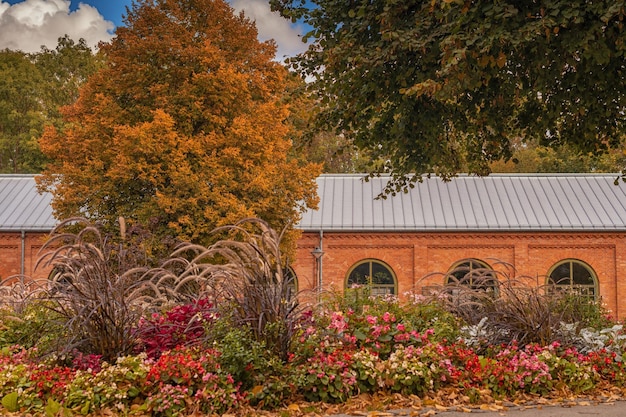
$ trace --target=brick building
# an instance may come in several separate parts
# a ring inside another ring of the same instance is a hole
[[[49,272],[43,269],[35,270],[39,252],[45,240],[57,222],[52,216],[51,201],[51,195],[47,194],[41,195],[37,191],[33,175],[0,175],[0,281],[12,276],[19,275],[35,278],[46,278]]]
[[[448,273],[462,266],[465,270],[485,267],[499,271],[497,277],[509,277],[543,285],[550,279],[556,284],[572,287],[602,301],[615,316],[626,319],[626,183],[614,184],[617,174],[553,175],[491,175],[487,177],[461,176],[446,183],[438,178],[425,179],[408,192],[376,200],[386,184],[387,178],[375,178],[365,182],[362,175],[323,175],[318,179],[319,209],[305,214],[300,223],[303,234],[299,241],[297,259],[293,266],[300,290],[323,288],[341,291],[352,284],[371,284],[373,292],[394,294],[402,298],[410,294],[423,294],[446,283]]]
[[[373,291],[380,294],[394,294],[402,298],[411,293],[421,294],[446,283],[446,274],[460,266],[470,269],[488,268],[541,285],[551,278],[560,285],[573,287],[601,300],[616,317],[626,318],[626,183],[614,184],[617,174],[493,175],[486,177],[460,176],[447,183],[437,178],[425,179],[408,193],[376,200],[388,179],[379,177],[365,182],[362,175],[323,175],[318,178],[319,209],[305,213],[299,225],[303,232],[298,244],[296,259],[292,266],[300,290],[316,291],[320,289],[341,291],[352,284],[371,284]],[[0,175],[0,278],[18,274],[39,278],[46,278],[48,271],[34,269],[39,249],[55,223],[50,206],[50,196],[37,194],[33,176]]]

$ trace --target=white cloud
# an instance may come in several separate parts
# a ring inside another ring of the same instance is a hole
[[[27,52],[38,52],[43,44],[53,50],[57,45],[58,38],[66,34],[76,41],[81,38],[85,39],[88,45],[94,47],[101,41],[110,41],[113,36],[114,24],[106,20],[95,7],[81,3],[75,11],[70,12],[70,0],[25,0],[12,5],[4,1],[0,0],[0,50],[5,48]],[[306,45],[301,41],[300,28],[293,26],[290,21],[271,11],[268,0],[227,0],[236,11],[243,11],[245,15],[256,23],[260,40],[274,39],[277,45],[276,59],[281,61],[286,57],[295,55],[306,50]]]
[[[76,41],[83,37],[89,46],[95,47],[101,41],[109,41],[113,36],[114,23],[105,20],[95,7],[81,3],[76,11],[70,13],[70,0],[26,0],[12,5],[0,1],[0,49],[21,50],[25,52],[38,52],[43,44],[50,49],[56,48],[58,39],[66,34]]]
[[[229,3],[236,11],[243,11],[246,17],[255,22],[259,33],[259,38],[262,42],[273,38],[277,45],[277,51],[276,58],[281,61],[286,57],[295,55],[306,50],[307,45],[302,42],[299,28],[291,26],[290,21],[271,11],[268,0],[230,0]]]

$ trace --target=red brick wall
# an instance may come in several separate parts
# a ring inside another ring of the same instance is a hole
[[[382,261],[392,269],[398,279],[398,295],[403,299],[411,292],[420,294],[423,286],[443,284],[443,276],[457,261],[467,258],[477,258],[512,277],[523,278],[530,277],[532,282],[543,284],[551,266],[562,260],[572,258],[585,262],[596,272],[599,285],[599,294],[608,309],[618,318],[626,318],[626,233],[375,233],[363,233],[359,234],[323,232],[323,289],[343,290],[347,273],[354,264],[364,259],[370,258]],[[316,264],[311,252],[320,242],[319,233],[304,233],[299,242],[296,260],[292,266],[297,277],[300,290],[316,289]]]
[[[4,280],[8,277],[21,274],[22,266],[22,236],[20,232],[10,233],[0,232],[0,280]],[[48,235],[47,233],[36,233],[26,232],[24,238],[24,275],[35,279],[46,278],[49,273],[48,269],[40,267],[35,270],[36,263],[39,256],[39,251]]]
[[[410,293],[420,293],[423,286],[443,284],[443,276],[455,262],[467,258],[476,258],[486,262],[496,269],[517,277],[531,277],[543,284],[546,275],[555,263],[570,258],[581,260],[591,266],[597,275],[600,295],[607,308],[618,318],[626,319],[626,233],[392,233],[362,233],[358,234],[325,232],[322,237],[324,254],[322,261],[324,289],[342,291],[348,271],[359,261],[370,258],[379,260],[387,264],[394,272],[398,281],[398,294],[403,299]],[[315,291],[317,286],[316,261],[311,253],[320,242],[319,233],[304,233],[298,242],[296,259],[292,266],[297,277],[299,289]],[[20,233],[0,233],[0,280],[20,272],[22,238]],[[42,268],[34,270],[46,233],[27,233],[25,240],[25,275],[35,278],[46,278],[50,271]],[[514,271],[507,271],[505,263],[514,267]]]

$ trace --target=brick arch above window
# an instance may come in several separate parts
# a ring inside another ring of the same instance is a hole
[[[558,262],[551,267],[548,273],[547,284],[555,287],[558,289],[572,291],[594,299],[598,298],[598,281],[596,273],[590,265],[583,261],[576,259],[571,258],[565,259]]]
[[[345,282],[345,288],[347,289],[361,286],[369,288],[370,294],[374,296],[393,295],[397,295],[397,279],[391,267],[382,261],[375,259],[364,259],[354,264],[348,272]]]

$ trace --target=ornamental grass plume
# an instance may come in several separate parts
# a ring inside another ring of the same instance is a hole
[[[446,284],[435,289],[431,289],[431,297],[439,302],[449,311],[464,321],[467,325],[463,329],[465,341],[475,348],[484,348],[493,345],[517,343],[523,345],[534,343],[547,345],[560,339],[562,323],[573,323],[578,330],[591,323],[602,326],[609,323],[600,319],[602,307],[596,302],[573,291],[565,291],[548,281],[542,285],[537,278],[516,274],[512,265],[495,260],[493,268],[467,268],[467,262],[462,262],[460,268],[443,274]]]
[[[24,313],[25,309],[34,301],[40,299],[47,289],[48,280],[36,280],[24,275],[12,275],[0,281],[0,309],[14,313],[18,316]]]
[[[124,240],[124,221],[120,219],[120,234],[118,238],[104,234],[99,227],[82,218],[71,218],[62,222],[53,230],[50,238],[42,248],[43,255],[36,264],[52,268],[48,292],[45,297],[50,303],[49,308],[57,314],[65,327],[58,344],[58,354],[64,355],[76,350],[84,353],[101,355],[104,360],[113,361],[118,357],[132,353],[135,343],[133,329],[146,308],[161,300],[160,293],[150,281],[144,253],[136,246]]]
[[[153,281],[157,287],[170,287],[177,293],[185,292],[185,288],[192,287],[198,296],[208,300],[226,317],[230,317],[236,325],[246,325],[252,332],[256,340],[265,343],[268,350],[286,360],[297,321],[302,311],[295,292],[294,276],[290,272],[284,255],[281,250],[281,241],[287,227],[280,234],[271,228],[267,222],[257,218],[246,218],[235,224],[216,228],[213,233],[218,234],[226,233],[228,237],[218,241],[208,247],[191,243],[184,243],[172,254],[172,258],[159,270],[155,272]],[[162,284],[169,281],[169,285]]]

